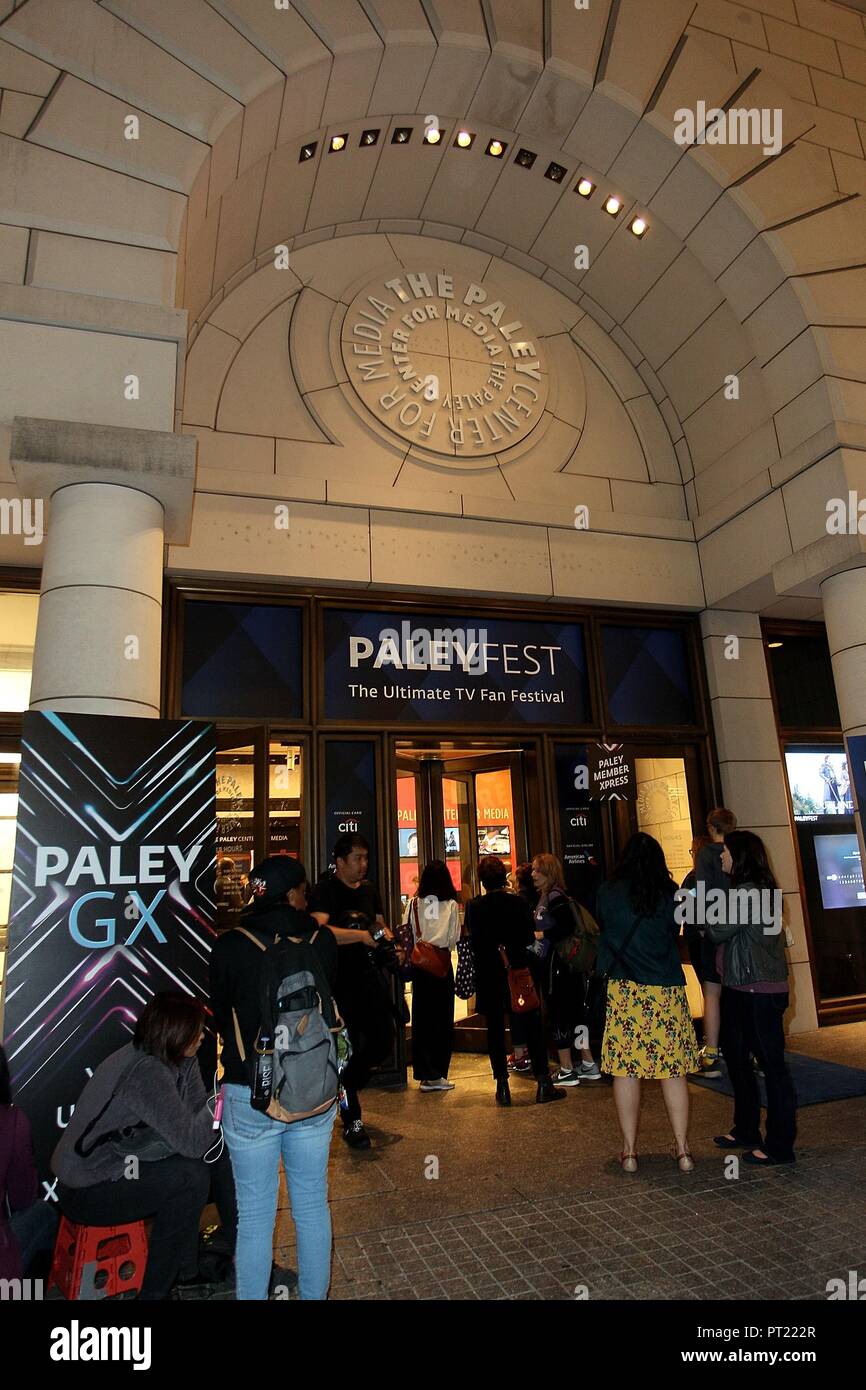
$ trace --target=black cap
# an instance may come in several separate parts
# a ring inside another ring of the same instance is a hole
[[[254,910],[272,906],[285,899],[289,891],[300,886],[307,879],[306,871],[302,862],[287,855],[274,855],[263,860],[253,868],[248,879],[251,892],[250,908]]]

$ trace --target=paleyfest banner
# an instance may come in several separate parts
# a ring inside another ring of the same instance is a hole
[[[33,1124],[37,1164],[48,1197],[52,1191],[48,1159],[91,1072],[100,1061],[130,1040],[138,1015],[155,992],[180,989],[206,999],[209,952],[213,940],[215,837],[215,734],[212,724],[36,712],[25,714],[5,991],[4,1038],[15,1097]]]
[[[585,649],[581,625],[529,620],[379,612],[333,608],[324,611],[324,705],[327,719],[384,723],[449,723],[495,725],[532,724],[581,724],[589,718]]]

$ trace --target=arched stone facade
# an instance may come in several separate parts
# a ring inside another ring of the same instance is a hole
[[[585,11],[564,0],[301,0],[284,9],[255,0],[26,0],[0,0],[0,346],[9,365],[0,388],[0,430],[8,442],[15,416],[196,436],[198,467],[189,533],[173,521],[168,571],[435,589],[702,610],[724,792],[771,841],[796,920],[798,885],[757,615],[820,618],[822,583],[862,562],[862,537],[827,546],[825,500],[861,486],[866,435],[866,218],[866,24],[857,6],[814,0],[595,0]],[[338,347],[343,308],[369,284],[411,271],[487,279],[520,307],[550,368],[544,415],[515,445],[456,468],[363,416]],[[778,114],[780,143],[677,143],[678,113],[700,104]],[[718,648],[727,633],[741,636],[744,656],[734,687]],[[0,535],[0,564],[34,565],[21,537]],[[3,447],[0,468],[8,497],[29,474]],[[291,505],[291,545],[267,524],[276,502]],[[796,970],[808,977],[802,919],[794,921]],[[428,116],[444,136],[432,147],[421,142]],[[467,150],[453,143],[461,126],[475,135]],[[574,192],[581,176],[596,185],[590,199]],[[846,726],[866,722],[847,698]],[[602,210],[608,193],[621,200],[616,218]],[[574,527],[578,507],[588,507],[589,530]],[[636,214],[649,224],[642,239],[629,230]],[[275,269],[276,247],[287,247],[288,269]]]

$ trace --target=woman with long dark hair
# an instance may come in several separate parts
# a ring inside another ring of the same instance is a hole
[[[410,968],[412,988],[412,1046],[413,1074],[422,1092],[440,1092],[454,1089],[454,1083],[448,1080],[453,1046],[454,1009],[454,977],[451,954],[459,939],[460,923],[456,890],[445,861],[433,860],[424,867],[415,896],[407,904],[405,923],[412,932],[413,946],[417,947]]]
[[[619,1162],[626,1173],[638,1171],[637,1142],[642,1080],[659,1079],[675,1142],[675,1157],[681,1173],[695,1168],[688,1146],[689,1101],[686,1076],[697,1066],[697,1047],[677,945],[679,926],[675,917],[675,884],[670,875],[660,843],[641,831],[628,840],[611,879],[599,888],[597,904],[601,930],[597,969],[608,976],[607,1012],[601,1063],[601,1071],[613,1074],[615,1103],[624,1144]]]
[[[102,1061],[88,1081],[52,1157],[61,1211],[74,1223],[109,1227],[152,1217],[147,1266],[139,1298],[147,1300],[166,1300],[174,1283],[196,1279],[198,1267],[198,1236],[200,1216],[209,1194],[209,1171],[202,1158],[217,1138],[196,1056],[204,1035],[205,1010],[200,1001],[187,994],[166,992],[154,994],[138,1020],[132,1041]]]
[[[761,838],[749,831],[734,831],[725,836],[722,867],[731,880],[725,923],[706,926],[708,934],[719,946],[722,989],[721,1044],[734,1094],[734,1122],[729,1132],[714,1139],[718,1148],[745,1148],[744,1162],[764,1166],[795,1162],[794,1145],[796,1134],[796,1094],[785,1060],[784,1015],[789,1003],[789,981],[781,912],[781,896]],[[767,1099],[766,1141],[760,1135],[760,1097],[750,1056],[755,1055],[764,1073]]]
[[[512,1103],[508,1075],[505,1041],[506,1017],[513,1015],[507,970],[528,969],[528,949],[533,943],[533,918],[528,904],[516,894],[508,891],[506,866],[498,856],[484,856],[478,862],[478,874],[484,892],[471,899],[466,908],[465,927],[470,940],[475,969],[477,1005],[486,1020],[488,1052],[496,1087],[496,1104],[509,1108]],[[535,1103],[544,1104],[564,1099],[567,1091],[552,1084],[539,1007],[522,1014],[531,1067],[537,1082]]]

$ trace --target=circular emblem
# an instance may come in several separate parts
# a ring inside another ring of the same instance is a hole
[[[519,307],[498,293],[490,282],[441,272],[406,272],[365,288],[348,306],[341,333],[341,352],[348,379],[363,404],[381,424],[419,450],[440,456],[440,461],[476,460],[502,453],[525,439],[542,420],[548,393],[548,370],[544,354]]]

